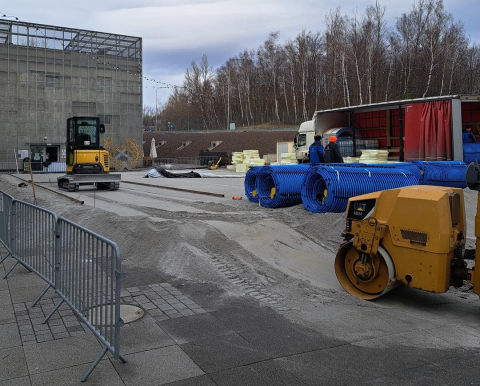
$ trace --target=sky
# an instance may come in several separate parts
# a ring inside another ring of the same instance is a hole
[[[375,0],[177,0],[85,0],[72,2],[63,0],[42,0],[35,2],[24,0],[0,1],[0,13],[16,17],[21,21],[143,37],[143,73],[145,77],[170,84],[181,85],[187,68],[194,62],[200,63],[203,54],[207,55],[210,67],[217,68],[246,49],[255,50],[266,40],[270,32],[279,31],[279,43],[295,38],[302,29],[313,32],[325,30],[325,16],[332,9],[341,6],[342,13],[350,15],[362,15],[368,5],[374,4]],[[467,35],[473,41],[480,43],[480,24],[478,17],[480,10],[480,0],[444,0],[445,9],[451,13],[456,21],[462,21]],[[386,17],[389,28],[393,26],[398,16],[411,10],[413,0],[378,0],[380,4],[386,5]],[[144,79],[143,96],[144,105],[155,107],[155,98],[159,106],[168,100],[171,89],[154,89],[159,85]]]

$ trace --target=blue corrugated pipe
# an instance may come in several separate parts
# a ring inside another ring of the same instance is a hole
[[[427,185],[442,186],[451,187],[466,188],[467,186],[465,177],[467,166],[463,161],[412,161],[422,170],[424,177],[424,184]]]
[[[417,185],[418,181],[411,172],[405,170],[390,168],[369,168],[368,166],[364,168],[352,168],[341,166],[314,166],[307,173],[302,184],[302,200],[305,208],[309,211],[315,213],[325,213],[330,212],[339,213],[345,211],[348,203],[348,199],[359,195],[389,189],[413,185]]]
[[[413,174],[417,179],[419,182],[419,184],[423,184],[423,173],[420,167],[415,164],[411,162],[393,162],[391,163],[384,163],[370,164],[367,166],[372,167],[383,167],[399,169],[406,170]]]
[[[256,181],[256,189],[260,204],[265,207],[270,208],[276,208],[296,205],[302,203],[301,194],[301,185],[304,177],[310,167],[308,164],[299,164],[297,165],[287,165],[265,166],[258,171]]]
[[[259,171],[264,166],[258,166],[254,167],[250,167],[245,176],[244,185],[245,193],[249,201],[254,203],[258,203],[259,199],[258,200],[258,195],[256,189],[256,183],[257,175]]]

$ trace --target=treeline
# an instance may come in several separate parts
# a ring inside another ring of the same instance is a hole
[[[245,51],[215,70],[209,66],[206,55],[199,64],[194,62],[186,71],[183,88],[174,90],[158,118],[160,129],[164,129],[164,121],[176,122],[175,130],[227,129],[227,113],[237,127],[294,124],[310,119],[316,110],[394,100],[454,94],[480,94],[480,47],[469,41],[461,22],[457,22],[445,9],[442,0],[415,0],[409,12],[399,15],[394,26],[388,26],[385,19],[386,7],[377,3],[368,7],[362,15],[349,16],[342,13],[339,7],[325,16],[325,30],[321,32],[300,32],[296,38],[280,45],[278,32],[271,33],[266,40],[257,50]],[[154,117],[146,116],[147,121],[154,122]]]

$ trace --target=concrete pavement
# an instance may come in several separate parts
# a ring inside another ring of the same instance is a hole
[[[124,364],[109,355],[102,360],[86,383],[92,385],[310,385],[338,385],[365,384],[372,385],[479,384],[479,331],[471,326],[457,326],[458,335],[447,337],[440,320],[425,321],[421,330],[418,318],[402,316],[402,310],[389,308],[388,303],[384,303],[385,310],[369,309],[359,313],[331,308],[316,324],[325,326],[324,333],[291,322],[273,308],[247,297],[229,297],[222,290],[209,285],[176,282],[174,286],[164,279],[156,283],[140,283],[135,288],[127,281],[122,297],[123,303],[141,306],[145,311],[145,317],[122,328],[121,351],[129,362]],[[101,346],[91,333],[65,305],[45,326],[41,324],[42,319],[51,309],[56,301],[54,292],[50,290],[37,307],[31,308],[30,303],[45,285],[33,274],[18,266],[7,279],[0,282],[0,386],[51,385],[76,385],[85,371],[101,350]],[[479,317],[478,306],[469,309],[473,314],[469,324]],[[351,332],[356,324],[363,333],[363,340]],[[462,337],[471,339],[471,346],[456,343]],[[468,305],[452,303],[468,313]],[[7,259],[0,271],[14,263]]]

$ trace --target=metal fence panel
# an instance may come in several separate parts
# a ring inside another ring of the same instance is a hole
[[[103,237],[64,218],[59,218],[59,228],[61,235],[60,244],[59,275],[56,288],[57,292],[70,306],[78,311],[78,315],[89,327],[92,331],[113,354],[115,358],[119,359],[119,330],[121,325],[120,316],[120,278],[121,272],[120,251],[115,243]]]
[[[5,193],[0,192],[0,241],[5,247],[10,254],[11,250],[11,227],[10,229],[11,221],[11,217],[13,197]]]
[[[85,381],[107,352],[111,351],[116,359],[128,362],[120,353],[120,328],[123,324],[120,315],[121,267],[120,252],[116,243],[102,236],[64,218],[60,218],[53,212],[25,202],[15,200],[7,194],[0,192],[0,241],[9,252],[0,262],[11,256],[16,262],[2,278],[6,278],[19,263],[40,277],[49,284],[33,303],[32,307],[36,305],[50,287],[54,288],[61,300],[42,323],[46,323],[65,301],[75,313],[104,345],[103,350],[84,375],[81,381]]]
[[[20,260],[26,266],[33,271],[49,284],[54,286],[55,282],[55,231],[57,220],[57,215],[53,212],[25,202],[13,200],[12,207],[13,215],[12,229],[15,239],[12,245],[12,252],[14,257]]]

